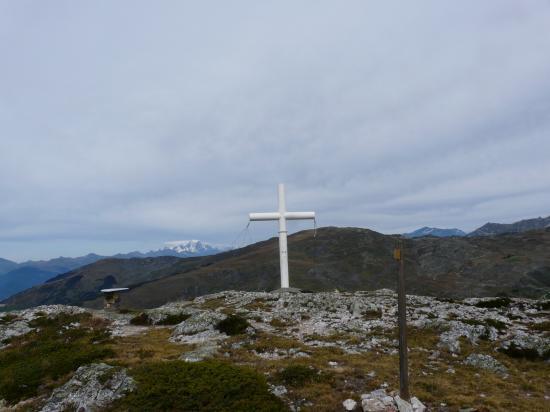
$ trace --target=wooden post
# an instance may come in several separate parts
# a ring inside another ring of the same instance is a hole
[[[400,378],[400,397],[406,401],[410,400],[409,388],[408,365],[407,335],[406,330],[406,301],[405,286],[403,241],[399,240],[398,246],[394,252],[394,258],[399,261],[398,288],[397,287],[398,297],[398,317],[399,339],[399,356]]]

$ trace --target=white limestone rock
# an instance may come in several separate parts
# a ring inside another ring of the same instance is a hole
[[[355,400],[351,399],[346,399],[342,404],[345,410],[348,411],[353,411],[356,407],[357,403]]]
[[[28,322],[24,320],[17,320],[5,325],[0,325],[0,349],[8,345],[2,343],[7,341],[12,338],[26,334],[35,329],[28,326]]]
[[[392,397],[387,394],[385,389],[378,389],[366,394],[361,395],[362,407],[364,412],[396,412],[397,410],[393,397]]]
[[[287,388],[285,386],[281,385],[275,385],[269,384],[270,389],[269,390],[271,393],[280,398],[287,394],[288,392]]]
[[[425,412],[427,408],[426,407],[417,397],[412,397],[410,402],[412,406],[413,410],[413,412]]]
[[[403,399],[398,395],[394,397],[394,400],[397,406],[399,412],[413,412],[413,408],[411,404],[407,401]]]
[[[177,325],[173,332],[172,339],[182,335],[192,335],[209,330],[213,330],[215,325],[220,321],[225,319],[227,316],[223,313],[212,311],[199,311],[192,314],[191,317]]]
[[[543,335],[533,333],[529,333],[523,330],[513,330],[513,334],[506,339],[502,341],[500,347],[503,349],[509,349],[512,345],[520,349],[525,349],[536,350],[541,357],[545,352],[550,351],[550,338]]]
[[[124,396],[129,392],[135,389],[135,384],[132,378],[128,376],[125,369],[115,367],[102,363],[98,363],[79,367],[71,379],[65,384],[54,391],[41,410],[41,412],[56,412],[64,410],[76,410],[80,412],[87,412],[98,411],[112,403],[115,400]]]
[[[451,328],[440,335],[440,341],[438,345],[439,347],[447,350],[452,353],[460,353],[460,346],[459,337],[466,337],[474,346],[482,335],[487,336],[489,340],[493,341],[497,339],[498,334],[495,328],[481,325],[472,325],[457,321],[450,321],[446,324]]]
[[[478,368],[489,370],[496,373],[503,374],[507,373],[506,367],[499,362],[490,355],[482,354],[471,354],[465,359],[464,364],[472,366]]]
[[[86,312],[86,310],[80,307],[61,305],[45,305],[18,311],[13,311],[5,313],[0,317],[0,350],[8,345],[3,343],[11,338],[24,335],[34,330],[28,323],[39,317],[44,316],[51,318],[55,317],[63,313],[66,314],[78,314]]]

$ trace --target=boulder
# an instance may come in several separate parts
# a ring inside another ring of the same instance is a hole
[[[2,342],[6,341],[13,337],[20,336],[28,333],[34,329],[29,327],[27,322],[23,320],[17,320],[5,325],[0,325],[0,349],[6,346]]]
[[[193,314],[187,319],[176,326],[172,335],[173,338],[182,335],[190,335],[209,330],[213,330],[216,324],[227,317],[225,314],[213,311],[201,311]]]
[[[397,410],[393,398],[387,394],[385,389],[378,389],[366,394],[361,395],[362,407],[364,412],[396,412]]]
[[[41,410],[41,412],[55,412],[65,410],[75,410],[81,412],[88,412],[97,411],[107,406],[117,399],[123,397],[127,393],[135,389],[135,384],[132,378],[128,376],[125,369],[119,368],[102,363],[96,363],[79,367],[71,379],[65,384],[54,391]]]
[[[537,352],[541,357],[550,350],[550,338],[536,334],[520,330],[515,330],[513,336],[503,341],[500,346],[503,349],[509,349],[512,345],[516,348],[523,350],[532,350]]]
[[[498,334],[495,328],[481,325],[472,325],[463,323],[459,321],[448,321],[449,330],[444,332],[440,336],[439,347],[447,350],[452,353],[460,353],[460,346],[459,337],[466,337],[472,344],[476,344],[478,339],[482,336],[486,336],[489,340],[493,341],[497,339]]]
[[[496,373],[505,374],[507,373],[507,369],[499,362],[490,355],[482,354],[471,354],[465,359],[464,364],[472,366],[478,368],[489,370]]]
[[[355,408],[357,404],[357,403],[355,400],[351,399],[346,399],[342,404],[345,410],[348,411],[353,411]]]

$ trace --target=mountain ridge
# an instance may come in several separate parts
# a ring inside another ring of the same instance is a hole
[[[508,224],[494,223],[489,222],[466,235],[471,237],[478,236],[493,236],[506,233],[519,233],[531,230],[544,229],[550,226],[550,216],[544,218],[541,217],[529,219],[525,219]]]
[[[278,243],[276,237],[243,248],[203,257],[188,258],[106,259],[59,276],[54,280],[19,293],[3,301],[9,306],[17,308],[56,303],[101,307],[102,301],[99,291],[102,287],[131,287],[121,298],[131,307],[154,307],[172,300],[185,299],[222,290],[270,291],[279,287]],[[503,293],[513,296],[538,297],[550,291],[550,229],[517,234],[503,235],[496,238],[482,237],[465,237],[404,239],[408,293],[445,297],[494,296]],[[383,234],[366,229],[329,227],[318,229],[316,238],[311,231],[302,231],[289,236],[290,286],[314,291],[341,290],[347,291],[395,288],[396,264],[392,257],[392,251],[401,236]]]
[[[3,273],[0,270],[0,299],[4,299],[13,294],[57,276],[98,261],[111,258],[124,259],[158,257],[168,256],[181,257],[203,256],[216,253],[223,250],[198,240],[180,241],[167,242],[164,248],[143,252],[136,251],[107,256],[90,253],[86,255],[77,257],[59,257],[47,260],[31,260],[20,263],[13,262],[5,259],[0,260],[0,267],[6,267],[10,269]]]
[[[456,228],[441,228],[424,226],[411,232],[403,233],[403,236],[411,238],[426,236],[443,237],[458,236],[467,236],[471,237],[480,236],[493,236],[508,233],[520,233],[532,230],[544,229],[550,227],[550,216],[545,218],[541,217],[520,220],[512,223],[495,223],[489,222],[468,233]]]

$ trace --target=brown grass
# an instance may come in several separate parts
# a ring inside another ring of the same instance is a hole
[[[547,380],[548,366],[543,362],[533,362],[509,358],[494,351],[490,342],[482,341],[475,347],[464,340],[461,341],[462,352],[457,358],[442,350],[439,359],[432,360],[428,358],[432,350],[436,350],[440,332],[432,329],[421,329],[409,328],[408,334],[409,346],[409,366],[411,393],[434,408],[444,401],[452,412],[469,405],[480,410],[539,411],[548,410],[544,397],[550,390]],[[239,349],[227,349],[233,362],[250,365],[260,372],[265,373],[272,382],[277,373],[289,365],[311,366],[323,373],[324,379],[298,388],[289,388],[288,401],[300,406],[302,411],[328,411],[341,410],[341,402],[348,398],[360,401],[360,395],[379,388],[386,382],[389,390],[398,390],[399,382],[398,355],[392,355],[376,350],[358,355],[351,355],[336,347],[312,348],[290,339],[262,333],[256,341]],[[498,374],[464,365],[463,360],[471,353],[488,353],[508,367],[509,375],[506,379]],[[298,348],[312,355],[308,358],[289,358],[278,360],[265,360],[253,355],[251,349],[261,352],[271,351],[276,348],[283,349]],[[385,337],[396,337],[396,329],[385,332]],[[337,367],[328,366],[330,361],[338,363]],[[450,368],[454,368],[455,374],[445,372]],[[370,371],[376,372],[374,377],[367,376]],[[345,338],[346,334],[340,334],[338,338]]]
[[[141,363],[145,359],[154,361],[163,360],[171,360],[178,359],[181,354],[192,349],[192,345],[185,345],[172,343],[168,340],[171,334],[171,329],[162,327],[154,327],[142,334],[117,338],[112,345],[112,348],[115,352],[115,356],[110,360],[112,363],[127,366],[133,366]]]

